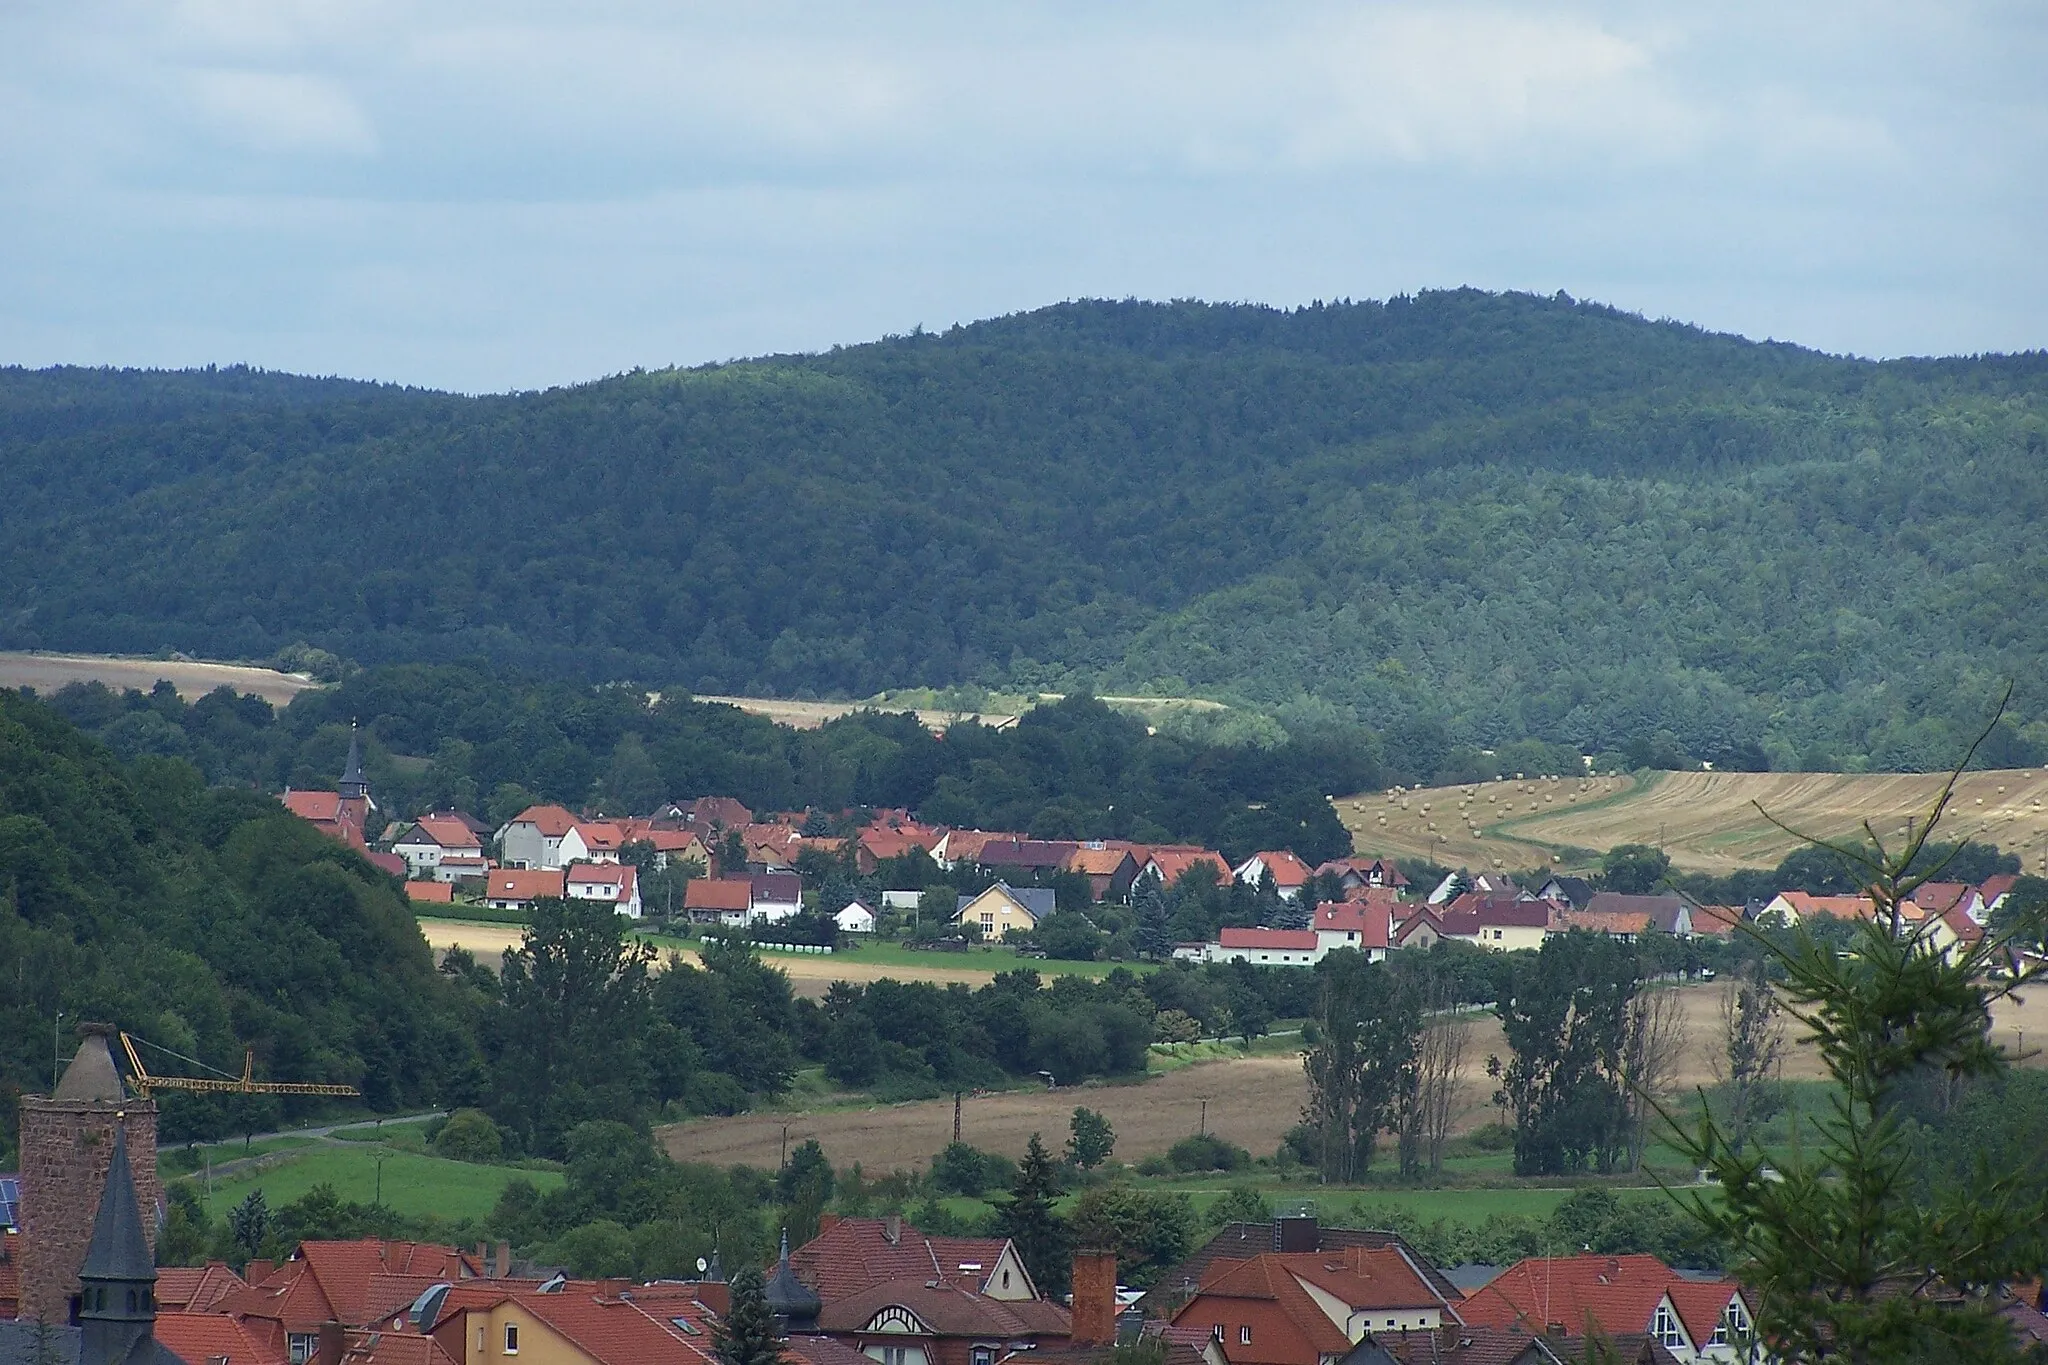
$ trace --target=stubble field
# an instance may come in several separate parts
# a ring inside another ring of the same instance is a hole
[[[1774,865],[1800,843],[1771,817],[1804,833],[1831,838],[1855,835],[1865,820],[1889,839],[1911,819],[1924,816],[1938,794],[1946,774],[1878,774],[1672,772],[1630,776],[1516,780],[1343,797],[1333,803],[1360,853],[1427,858],[1445,865],[1518,870],[1546,864],[1573,871],[1573,848],[1598,853],[1627,842],[1661,847],[1680,867],[1716,873]],[[1979,839],[2023,856],[2028,871],[2048,870],[2048,769],[1979,771],[1964,775],[1942,829],[1946,837]]]
[[[100,681],[116,691],[131,688],[147,692],[160,680],[168,680],[188,702],[224,684],[241,693],[259,696],[282,708],[294,695],[321,685],[302,675],[286,674],[262,667],[192,661],[164,661],[103,656],[15,652],[0,652],[0,688],[32,687],[45,696],[72,682]]]

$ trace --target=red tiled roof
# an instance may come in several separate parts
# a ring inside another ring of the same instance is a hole
[[[371,850],[366,850],[363,855],[372,865],[389,875],[405,879],[410,873],[410,866],[403,858],[395,854]]]
[[[623,876],[628,877],[636,870],[626,865],[608,864],[576,863],[566,869],[569,884],[610,884],[620,882]]]
[[[1090,848],[1083,846],[1078,848],[1067,858],[1066,871],[1082,875],[1112,876],[1122,868],[1126,860],[1131,858],[1129,851],[1121,847]]]
[[[752,884],[750,878],[693,878],[685,884],[685,908],[728,911],[745,911],[752,907]]]
[[[1359,949],[1386,948],[1390,945],[1391,925],[1391,908],[1382,903],[1348,901],[1320,905],[1316,908],[1312,928],[1318,932],[1333,933],[1352,932],[1360,935],[1357,945]]]
[[[481,850],[482,842],[462,819],[452,814],[428,814],[420,817],[400,844],[432,844],[449,849]]]
[[[452,903],[454,888],[453,883],[408,881],[405,885],[406,894],[409,900],[418,903]]]
[[[1216,1314],[1219,1300],[1249,1299],[1273,1301],[1318,1356],[1344,1355],[1352,1345],[1346,1333],[1323,1312],[1309,1293],[1268,1254],[1242,1261],[1217,1263],[1196,1294],[1173,1316],[1175,1325],[1198,1325]],[[1286,1342],[1272,1340],[1269,1334],[1261,1332],[1253,1343],[1229,1342],[1230,1360],[1251,1365],[1297,1365]]]
[[[1423,927],[1427,927],[1441,935],[1444,931],[1442,920],[1435,910],[1427,906],[1422,906],[1401,920],[1393,936],[1394,943],[1405,945],[1408,939]],[[1477,929],[1476,916],[1472,931]]]
[[[2014,874],[2000,874],[1986,879],[1978,888],[1979,893],[1986,905],[1989,906],[2011,891],[2019,878]]]
[[[1740,1291],[1740,1285],[1732,1279],[1700,1280],[1674,1277],[1666,1289],[1688,1335],[1696,1346],[1703,1346],[1714,1331],[1729,1303]]]
[[[1738,906],[1696,905],[1692,907],[1692,925],[1695,935],[1719,937],[1730,937],[1744,918],[1743,908]]]
[[[1295,854],[1288,850],[1258,851],[1236,871],[1241,874],[1256,860],[1263,863],[1266,872],[1276,889],[1302,886],[1311,878],[1312,872]]]
[[[1004,839],[986,841],[977,852],[974,861],[987,866],[1050,868],[1060,867],[1080,847],[1076,842]]]
[[[338,793],[329,791],[287,790],[279,799],[292,814],[309,821],[333,823],[338,819],[341,806],[341,798]]]
[[[1195,866],[1205,865],[1215,869],[1219,883],[1231,881],[1232,871],[1221,855],[1211,850],[1179,846],[1154,848],[1148,864],[1156,868],[1163,884],[1169,888]]]
[[[1505,1328],[1520,1325],[1536,1335],[1559,1323],[1571,1334],[1645,1332],[1654,1310],[1678,1276],[1656,1257],[1647,1255],[1612,1257],[1584,1255],[1560,1258],[1528,1258],[1511,1267],[1460,1305],[1460,1314],[1469,1323]]]
[[[1218,943],[1225,949],[1284,951],[1314,951],[1320,943],[1314,930],[1287,930],[1268,928],[1224,928],[1219,931]]]
[[[1946,882],[1927,882],[1915,889],[1910,899],[1921,908],[1923,915],[1944,915],[1959,905],[1969,902],[1976,893],[1976,888],[1964,883]]]
[[[213,1261],[202,1267],[163,1267],[159,1269],[154,1296],[160,1307],[197,1314],[209,1313],[227,1294],[247,1287],[243,1279],[223,1262]]]
[[[485,892],[487,899],[529,900],[542,897],[561,897],[565,892],[565,878],[562,870],[496,868],[490,871],[485,882]]]
[[[519,1306],[597,1361],[599,1365],[635,1365],[696,1359],[707,1365],[715,1365],[714,1344],[708,1333],[689,1334],[669,1321],[670,1314],[658,1319],[636,1300],[578,1293],[525,1293],[515,1296]]]
[[[348,1332],[341,1361],[343,1365],[460,1365],[433,1337],[395,1331],[378,1332]]]
[[[828,1304],[879,1283],[912,1279],[939,1279],[980,1290],[995,1271],[1008,1242],[1000,1238],[927,1237],[908,1223],[901,1224],[895,1242],[888,1239],[886,1219],[842,1218],[790,1254],[795,1273]]]
[[[527,808],[514,818],[513,824],[524,823],[534,825],[544,837],[560,838],[577,824],[576,816],[561,806],[549,804],[538,804]]]
[[[226,1365],[287,1365],[288,1354],[251,1334],[238,1319],[225,1313],[198,1311],[166,1311],[159,1309],[154,1322],[154,1338],[179,1358],[194,1365],[222,1362]]]

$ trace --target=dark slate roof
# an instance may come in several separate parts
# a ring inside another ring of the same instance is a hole
[[[365,779],[362,768],[359,738],[356,728],[352,723],[350,745],[344,772],[340,779],[341,784],[365,785]]]
[[[92,1237],[80,1275],[84,1279],[152,1283],[156,1277],[154,1262],[147,1243],[137,1203],[124,1132],[117,1128],[107,1177],[95,1221]]]

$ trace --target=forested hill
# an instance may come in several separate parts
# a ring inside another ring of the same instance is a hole
[[[2041,750],[2048,707],[2048,556],[2036,531],[2048,510],[2048,355],[1872,364],[1653,322],[1570,300],[1462,291],[1304,309],[1088,302],[820,354],[627,376],[545,393],[475,398],[246,372],[0,371],[0,645],[262,658],[300,640],[364,662],[486,657],[532,670],[718,692],[865,696],[883,687],[973,681],[1017,688],[1192,691],[1274,707],[1292,728],[1356,718],[1405,751],[1537,737],[1601,751],[1658,738],[1696,758],[1913,768],[1948,762],[2008,677],[2020,680],[2011,752]]]

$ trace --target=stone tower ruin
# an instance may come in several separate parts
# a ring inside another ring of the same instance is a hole
[[[151,1099],[127,1095],[109,1047],[112,1026],[89,1024],[81,1027],[82,1042],[51,1097],[24,1095],[20,1102],[21,1203],[20,1318],[54,1325],[69,1323],[114,1150],[116,1132],[124,1133],[145,1240],[153,1255],[160,1190],[157,1172],[157,1108]]]

